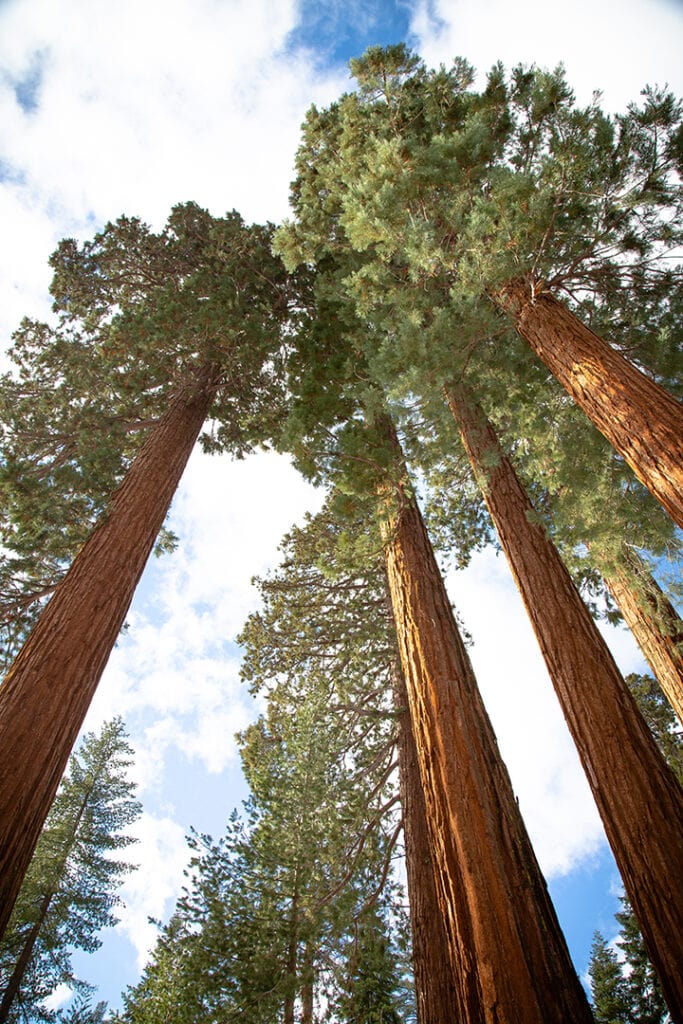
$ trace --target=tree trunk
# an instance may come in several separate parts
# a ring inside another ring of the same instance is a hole
[[[314,1020],[314,986],[315,982],[314,951],[310,944],[307,943],[304,952],[304,962],[302,967],[301,996],[301,1024],[313,1024]]]
[[[456,1016],[464,1024],[550,1024],[592,1021],[587,1001],[572,964],[493,734],[418,507],[398,484],[393,494],[385,490],[386,508],[381,510],[388,581],[419,760],[439,897],[447,933],[456,991]],[[400,450],[392,427],[384,424],[399,459]]]
[[[517,331],[629,465],[641,481],[659,501],[679,527],[683,528],[683,406],[669,393],[647,376],[587,327],[557,299],[526,281],[518,280],[509,285],[494,297],[496,302],[512,316]]]
[[[298,985],[298,958],[299,936],[299,874],[298,867],[295,869],[294,888],[290,910],[290,918],[289,922],[290,928],[287,949],[287,956],[285,968],[286,972],[286,982],[283,1012],[283,1024],[294,1024],[295,1018],[295,1004]]]
[[[398,744],[399,778],[403,823],[406,869],[412,940],[412,954],[418,1024],[461,1024],[456,1010],[457,1001],[446,932],[437,895],[433,862],[430,849],[425,801],[421,783],[417,749],[410,720],[407,689],[397,652],[392,664],[392,676],[395,708],[398,713]]]
[[[503,454],[493,429],[464,388],[448,388],[449,404],[458,423],[470,459],[534,629],[565,716],[575,742],[621,874],[667,998],[674,1021],[683,1022],[683,886],[683,793],[662,757],[610,653],[557,552],[542,527],[533,521],[533,509],[512,465]]]
[[[668,600],[645,564],[635,553],[625,552],[624,564],[604,573],[604,580],[627,625],[634,637],[679,720],[683,725],[683,622],[672,605]]]
[[[127,613],[132,597],[210,405],[214,372],[206,368],[198,381],[184,389],[146,440],[123,481],[112,498],[107,516],[83,546],[10,669],[0,690],[0,936],[4,930],[44,822],[96,688]]]

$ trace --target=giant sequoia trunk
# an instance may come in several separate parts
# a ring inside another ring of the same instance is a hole
[[[464,1024],[546,1024],[592,1021],[585,995],[575,973],[480,696],[474,676],[417,504],[398,487],[399,506],[389,494],[383,520],[387,574],[419,760],[439,899],[447,933],[456,993],[456,1018]],[[387,424],[387,432],[397,448],[396,436]]]
[[[517,331],[629,465],[679,526],[683,529],[683,406],[669,393],[643,373],[585,325],[557,299],[524,281],[515,281],[495,297],[499,305],[512,315]]]
[[[4,930],[45,819],[100,678],[124,620],[134,592],[208,410],[211,400],[213,371],[205,370],[200,379],[177,395],[167,413],[150,434],[111,501],[108,514],[83,547],[43,613],[0,688],[0,935]]]
[[[610,653],[557,552],[542,527],[533,521],[533,509],[512,465],[501,450],[493,428],[463,388],[450,387],[447,395],[470,459],[533,626],[564,713],[585,770],[626,888],[675,1022],[683,1022],[683,885],[683,792],[662,757]]]
[[[604,573],[604,580],[627,625],[634,637],[679,720],[683,725],[683,622],[672,605],[665,596],[647,567],[635,553],[625,553],[624,564]]]
[[[406,869],[412,940],[412,954],[418,1024],[460,1024],[455,988],[446,932],[437,895],[434,871],[429,841],[426,809],[420,774],[418,754],[409,714],[407,689],[397,654],[392,665],[392,675],[395,707],[398,713],[398,747],[399,777],[403,824]]]

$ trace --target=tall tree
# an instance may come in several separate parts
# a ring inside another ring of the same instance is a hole
[[[245,731],[240,741],[245,772],[253,791],[243,816],[233,815],[220,842],[194,836],[190,882],[140,984],[126,996],[123,1020],[152,1022],[167,1019],[192,1022],[248,1019],[256,1022],[310,1020],[320,998],[335,999],[343,979],[357,919],[379,898],[391,850],[384,830],[368,828],[366,818],[382,819],[385,766],[368,764],[348,743],[348,722],[330,707],[329,693],[301,679],[295,693],[267,698],[267,713]]]
[[[683,902],[677,880],[683,873],[683,793],[663,760],[609,652],[549,537],[534,519],[534,510],[509,460],[502,451],[493,428],[463,385],[448,388],[448,399],[534,629],[599,810],[618,865],[673,1012],[683,1012],[683,994],[678,966],[683,952],[679,941],[683,931]]]
[[[73,756],[47,819],[5,935],[0,944],[0,1021],[51,1020],[54,1016],[42,1003],[61,983],[84,992],[87,987],[75,978],[70,964],[73,949],[92,951],[100,946],[99,931],[117,923],[113,911],[119,901],[116,890],[133,866],[117,854],[135,841],[124,831],[141,813],[128,772],[132,755],[121,719],[104,724],[99,734],[88,733]]]
[[[399,485],[400,501],[389,506],[385,515],[384,536],[388,579],[419,757],[440,901],[446,924],[457,989],[458,1011],[464,1021],[520,1021],[591,1020],[584,994],[575,974],[488,719],[417,504],[403,485]]]
[[[302,529],[295,528],[282,544],[284,561],[274,576],[258,581],[264,608],[250,617],[240,639],[245,648],[244,674],[253,686],[257,679],[272,679],[318,663],[331,683],[330,705],[363,730],[348,727],[349,743],[375,744],[375,731],[380,737],[395,718],[398,767],[412,940],[412,956],[418,1019],[421,1024],[454,1021],[456,1004],[450,959],[435,886],[417,754],[408,709],[407,694],[398,656],[379,539],[373,532],[366,508],[349,497],[333,493],[325,508]],[[389,690],[393,693],[393,708],[386,698]]]
[[[417,504],[405,479],[402,456],[382,391],[372,379],[374,342],[385,337],[382,323],[358,315],[343,289],[343,280],[353,271],[354,258],[334,217],[337,196],[331,196],[323,218],[334,238],[312,236],[318,259],[315,320],[312,330],[299,335],[290,368],[291,407],[284,443],[295,453],[301,467],[316,479],[334,479],[342,490],[374,496],[379,505],[390,594],[417,747],[440,905],[445,922],[456,991],[456,1013],[467,1021],[519,1020],[590,1019],[589,1008],[571,962],[502,762]],[[317,214],[310,195],[311,202],[300,210],[307,223],[280,230],[277,243],[291,265],[308,257],[306,229]],[[300,201],[313,173],[295,185],[294,200]],[[322,148],[330,143],[317,137]]]
[[[304,246],[307,259],[319,253],[332,216],[353,247],[374,257],[345,279],[362,302],[375,284],[394,293],[401,284],[406,340],[393,336],[382,357],[406,376],[418,361],[433,367],[469,357],[476,346],[505,335],[505,323],[495,310],[511,314],[515,327],[680,525],[682,521],[682,406],[665,390],[681,314],[680,267],[669,269],[663,257],[677,255],[681,235],[673,212],[680,209],[681,106],[670,94],[650,90],[643,105],[612,121],[595,104],[578,110],[562,74],[517,67],[507,81],[501,66],[495,66],[481,95],[472,92],[473,70],[463,62],[431,74],[404,47],[374,48],[351,64],[361,89],[324,112],[309,114],[294,198],[300,221],[306,221]],[[575,295],[587,296],[593,330],[556,297],[561,293],[579,310]],[[594,330],[615,320],[614,346],[601,340]],[[623,354],[621,343],[628,330],[632,351],[645,373]],[[458,339],[447,333],[455,309],[461,322]],[[418,349],[408,338],[417,324],[424,330]],[[323,191],[325,201],[312,213],[313,195]],[[644,311],[638,324],[632,321],[638,302]],[[621,296],[628,289],[638,294],[631,304]]]
[[[160,414],[94,530],[81,549],[5,678],[0,695],[0,931],[4,928],[69,755],[187,461],[208,414],[221,422],[214,444],[242,451],[262,404],[273,393],[267,381],[278,349],[288,306],[283,269],[269,254],[269,229],[247,229],[236,214],[216,223],[191,203],[175,210],[163,235],[154,237],[143,225],[126,221],[110,227],[81,253],[67,242],[58,253],[54,290],[66,322],[78,321],[91,339],[83,355],[87,362],[103,351],[100,377],[103,389],[135,388],[139,412]],[[39,331],[39,341],[52,341],[53,360],[61,336]],[[64,373],[78,373],[79,363],[64,368]],[[149,285],[150,262],[158,277]],[[38,359],[46,357],[44,347],[38,344]]]
[[[621,897],[622,909],[615,915],[620,928],[616,942],[619,952],[607,946],[602,935],[596,933],[589,965],[589,972],[596,1020],[618,1024],[664,1024],[671,1020],[659,982],[649,957],[633,911],[627,897]],[[649,726],[651,731],[667,762],[679,781],[683,785],[683,741],[674,716],[661,690],[652,678],[634,674],[627,677],[628,685]]]

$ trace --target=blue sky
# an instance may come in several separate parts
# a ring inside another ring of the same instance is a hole
[[[310,103],[324,105],[351,86],[346,61],[371,45],[408,41],[432,65],[462,54],[482,72],[497,60],[555,65],[562,60],[580,101],[600,89],[610,110],[623,108],[647,82],[668,83],[683,96],[683,6],[670,0],[621,0],[617,19],[611,0],[577,0],[573,5],[527,0],[408,0],[402,3],[326,0],[117,0],[0,0],[0,351],[23,315],[48,316],[49,254],[62,236],[86,237],[124,211],[161,227],[172,204],[192,198],[217,214],[236,207],[250,221],[285,217],[299,126]],[[322,500],[282,459],[263,454],[237,464],[195,453],[176,499],[170,524],[182,539],[178,552],[149,566],[130,615],[130,629],[113,654],[87,721],[91,729],[118,712],[125,716],[137,755],[135,771],[145,809],[135,855],[142,866],[126,885],[120,926],[96,955],[79,959],[82,976],[100,985],[100,995],[116,1006],[121,989],[136,980],[155,931],[146,918],[168,916],[182,881],[187,830],[220,832],[229,812],[245,796],[232,736],[258,711],[238,682],[239,652],[233,640],[258,600],[249,579],[275,565],[281,534]],[[450,592],[475,642],[472,660],[528,825],[579,971],[585,970],[592,932],[597,926],[611,938],[618,880],[594,807],[504,560],[487,551],[465,573],[449,577]],[[643,669],[639,654],[625,633],[608,630],[610,644],[624,672]]]

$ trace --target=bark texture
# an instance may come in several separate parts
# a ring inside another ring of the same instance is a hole
[[[430,849],[425,801],[421,783],[417,749],[408,710],[408,693],[397,653],[392,666],[392,675],[395,705],[398,712],[398,746],[399,776],[403,823],[406,871],[411,925],[413,970],[418,1024],[461,1024],[456,1010],[457,1003],[453,972],[449,955],[447,936],[437,895],[433,863]]]
[[[77,556],[8,673],[0,691],[0,935],[4,930],[41,830],[94,693],[129,608],[132,597],[210,405],[212,374],[207,368],[200,380],[176,396],[168,411],[148,437],[111,502],[107,517],[95,530]]]
[[[663,759],[609,651],[556,550],[542,527],[533,521],[533,509],[509,459],[504,456],[492,426],[463,388],[448,388],[449,403],[459,425],[467,451],[531,621],[597,805],[626,888],[675,1022],[683,1022],[683,885],[683,792]]]
[[[586,997],[576,975],[524,825],[483,704],[418,507],[413,500],[403,495],[398,510],[384,510],[384,540],[388,581],[419,760],[439,899],[447,933],[456,993],[456,1017],[464,1024],[556,1024],[592,1021]]]
[[[604,575],[605,582],[615,602],[679,720],[683,725],[683,622],[656,582],[649,570],[635,554],[630,553],[625,556],[624,565],[612,570]]]
[[[548,293],[536,290],[527,281],[515,281],[495,297],[498,304],[512,315],[517,330],[538,356],[666,510],[679,527],[683,528],[683,406],[668,392],[644,374],[611,346],[595,334],[560,302]]]

